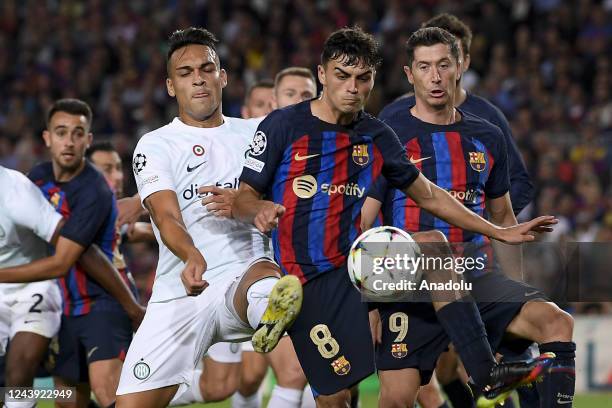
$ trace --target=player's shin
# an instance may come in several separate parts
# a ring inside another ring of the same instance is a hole
[[[576,345],[572,342],[551,342],[538,345],[541,353],[553,352],[556,356],[553,362],[548,375],[545,375],[543,381],[537,384],[538,391],[541,401],[541,407],[549,408],[554,407],[566,407],[571,406],[574,397],[575,385],[575,355]]]

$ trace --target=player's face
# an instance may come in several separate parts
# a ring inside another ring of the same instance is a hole
[[[316,95],[316,85],[312,79],[301,76],[293,75],[285,75],[280,81],[275,89],[275,94],[276,106],[279,108],[283,108],[289,106],[314,98]]]
[[[121,158],[117,152],[97,151],[91,156],[91,161],[103,174],[118,198],[121,198],[123,193],[123,182],[124,176]]]
[[[242,113],[243,118],[247,119],[250,118],[255,118],[264,116],[270,113],[273,109],[273,88],[257,87],[252,90],[247,103],[243,108]]]
[[[50,150],[51,157],[55,165],[67,172],[72,172],[77,170],[83,163],[85,151],[91,143],[93,137],[89,130],[90,125],[84,115],[72,114],[60,111],[55,113],[50,119],[48,129],[43,132],[43,136],[46,145]]]
[[[414,87],[415,94],[416,98],[430,107],[442,109],[453,104],[456,84],[460,76],[457,60],[452,56],[449,45],[439,43],[431,46],[419,46],[414,51],[414,59],[410,67],[405,66],[404,69],[409,81]]]
[[[215,51],[206,46],[197,44],[190,44],[175,51],[171,57],[169,67],[169,77],[167,81],[167,88],[169,95],[177,99],[181,119],[190,125],[196,125],[207,120],[215,115],[221,115],[220,108],[222,96],[222,90],[227,84],[227,76],[225,70],[221,69],[219,61]]]
[[[343,113],[355,113],[363,109],[369,97],[371,91],[374,85],[375,72],[374,68],[360,65],[356,66],[346,66],[342,64],[342,58],[334,60],[329,60],[325,66],[318,65],[318,76],[323,88],[324,97],[331,102],[333,108]]]

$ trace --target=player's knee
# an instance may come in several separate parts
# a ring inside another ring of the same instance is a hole
[[[27,348],[16,348],[10,351],[11,354],[6,363],[6,375],[5,380],[7,385],[14,386],[29,386],[31,385],[37,369],[40,363],[40,355]]]
[[[406,387],[383,386],[381,383],[379,401],[379,406],[387,408],[403,408],[415,406],[416,394],[412,392]]]
[[[265,376],[267,369],[265,370],[243,370],[241,374],[239,390],[243,396],[249,396],[255,394],[258,390]]]
[[[286,366],[276,374],[278,383],[281,387],[295,389],[303,389],[306,385],[307,381],[305,377],[304,373],[301,367],[296,360],[295,364],[290,364]]]
[[[351,399],[351,395],[350,390],[346,389],[338,392],[334,394],[328,395],[320,395],[316,397],[317,408],[343,408],[349,406]]]
[[[428,385],[421,387],[418,393],[418,399],[419,405],[425,408],[436,408],[443,404],[443,399],[438,388],[434,385],[432,380]]]
[[[574,320],[571,315],[557,307],[551,307],[551,310],[547,319],[548,322],[545,326],[544,333],[545,342],[558,341],[571,341],[573,334]]]
[[[238,377],[230,375],[226,377],[223,381],[205,381],[204,376],[200,377],[199,385],[201,393],[205,402],[213,402],[222,401],[228,398],[238,390]]]
[[[116,387],[113,387],[110,382],[100,381],[90,381],[91,391],[92,391],[100,405],[105,407],[110,405],[115,402],[116,396]]]

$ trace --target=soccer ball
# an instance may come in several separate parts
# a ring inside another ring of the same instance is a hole
[[[421,272],[414,261],[421,256],[419,246],[406,231],[390,226],[382,226],[367,230],[355,240],[350,250],[347,264],[350,280],[366,299],[374,301],[390,301],[405,300],[410,297],[410,293],[416,289],[414,285],[420,280]]]
[[[136,175],[137,175],[143,170],[147,163],[147,159],[145,154],[137,153],[134,158],[133,161],[133,170]]]

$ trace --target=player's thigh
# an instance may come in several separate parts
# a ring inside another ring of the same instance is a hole
[[[243,343],[241,371],[239,389],[240,393],[244,396],[249,396],[255,394],[258,390],[267,373],[268,365],[265,355],[255,352],[252,347],[252,343],[249,341]]]
[[[573,328],[573,320],[571,316],[562,310],[555,304],[551,302],[539,301],[529,301],[523,305],[518,314],[510,323],[507,328],[507,332],[512,335],[534,341],[538,343],[543,343],[551,341],[560,337],[564,341],[571,341]]]
[[[370,332],[367,304],[361,301],[361,296],[351,284],[345,268],[328,272],[304,284],[304,298],[301,311],[289,331],[297,356],[312,389],[319,395],[331,395],[351,387],[374,372],[373,344]]]
[[[117,394],[119,395],[144,392],[190,382],[195,368],[212,343],[218,322],[217,317],[217,296],[224,296],[211,284],[204,293],[196,297],[186,297],[164,302],[150,302],[148,306],[143,320],[132,340],[123,366]]]
[[[410,368],[417,369],[423,386],[429,382],[439,356],[447,349],[450,341],[437,319],[435,311],[430,303],[403,302],[405,303],[383,303],[378,306],[381,324],[381,340],[376,349],[376,369],[388,371],[391,373]]]
[[[265,355],[273,370],[277,380],[278,385],[285,388],[299,389],[303,389],[307,383],[305,375],[297,357],[293,343],[289,336],[283,336],[275,349]]]
[[[20,331],[11,339],[10,348],[6,357],[6,380],[7,386],[31,386],[33,378],[48,349],[50,339],[35,333]]]
[[[53,379],[55,388],[59,390],[66,390],[71,389],[74,393],[74,398],[71,398],[71,401],[63,401],[55,400],[55,408],[87,408],[89,404],[91,391],[88,383],[75,383],[69,380],[59,377],[54,376]]]
[[[378,370],[380,385],[379,407],[383,408],[406,407],[410,407],[414,406],[419,388],[421,383],[421,379],[418,370],[413,368],[406,368],[397,370]]]
[[[239,343],[217,343],[210,347],[207,354],[203,360],[203,372],[200,381],[200,385],[205,401],[222,400],[228,397],[236,391],[238,387],[240,377],[241,347]]]

